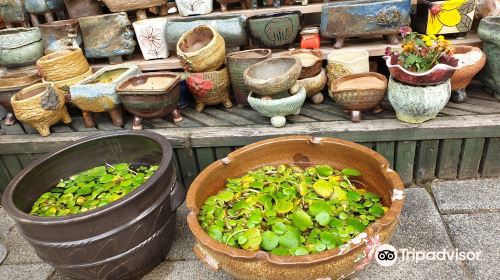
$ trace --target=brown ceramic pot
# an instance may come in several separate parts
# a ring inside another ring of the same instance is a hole
[[[451,78],[452,96],[452,100],[458,103],[462,103],[466,101],[467,95],[465,89],[470,83],[474,77],[484,66],[486,62],[486,56],[484,52],[479,48],[470,46],[455,46],[455,57],[459,58],[463,63],[461,68],[457,69]]]
[[[236,150],[223,159],[216,161],[201,172],[191,185],[187,197],[187,206],[190,210],[187,220],[196,242],[193,249],[198,258],[213,270],[223,270],[237,279],[261,280],[266,279],[275,280],[330,279],[337,279],[347,277],[360,270],[374,257],[375,250],[379,244],[387,243],[396,229],[404,198],[403,183],[398,175],[390,168],[387,160],[373,150],[352,142],[338,139],[306,136],[288,136],[261,141]],[[360,170],[362,174],[358,179],[366,189],[379,195],[383,204],[390,208],[384,216],[367,227],[365,231],[345,246],[316,254],[304,256],[278,256],[262,251],[249,251],[224,245],[213,239],[203,230],[198,221],[197,216],[206,199],[224,188],[226,183],[226,179],[240,176],[246,172],[266,165],[291,164],[293,163],[303,167],[318,164],[327,164],[339,169],[348,167]]]
[[[14,72],[0,75],[0,105],[8,112],[4,120],[4,125],[13,125],[15,122],[15,118],[13,114],[13,109],[11,103],[11,97],[16,93],[25,87],[38,83],[41,79],[36,72],[30,71],[32,72]]]
[[[76,19],[81,17],[85,17],[98,15],[102,14],[102,10],[100,1],[90,0],[64,0],[67,9],[70,17]]]
[[[48,23],[42,24],[38,26],[42,35],[42,40],[44,44],[45,53],[48,54],[59,51],[71,48],[79,48],[82,43],[82,39],[79,26],[79,23],[77,19],[70,19],[66,20],[56,21]]]
[[[289,51],[288,55],[299,58],[302,64],[302,68],[301,73],[298,80],[314,77],[321,73],[324,56],[321,50],[305,49],[298,49]]]
[[[297,80],[297,84],[303,86],[306,91],[306,96],[311,99],[311,102],[315,104],[319,104],[323,102],[324,98],[321,92],[327,84],[327,77],[326,72],[323,68],[319,74],[313,77]]]

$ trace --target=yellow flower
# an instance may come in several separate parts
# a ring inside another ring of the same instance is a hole
[[[444,26],[453,27],[457,25],[461,20],[461,15],[458,8],[462,6],[467,0],[448,0],[443,3],[439,4],[433,4],[429,11],[427,26],[427,34],[438,34]]]
[[[438,38],[438,40],[442,41],[446,41],[443,35],[439,35]]]
[[[425,43],[428,47],[432,46],[433,42],[431,41],[426,41]]]

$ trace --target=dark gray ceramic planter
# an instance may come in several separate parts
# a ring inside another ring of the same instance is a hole
[[[500,16],[491,16],[483,19],[481,21],[478,28],[478,35],[483,41],[483,50],[487,56],[487,60],[485,66],[480,74],[480,80],[485,85],[487,90],[494,94],[496,98],[500,100]]]
[[[258,47],[265,48],[283,48],[292,47],[301,29],[301,11],[289,11],[287,12],[280,12],[257,15],[247,18],[247,26],[253,44]]]

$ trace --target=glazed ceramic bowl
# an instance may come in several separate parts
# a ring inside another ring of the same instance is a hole
[[[321,92],[327,84],[327,77],[326,72],[323,68],[319,74],[313,77],[297,80],[297,84],[305,88],[307,98],[311,98],[311,101],[315,104],[320,104],[323,100],[323,96]]]
[[[282,57],[278,58],[271,58],[254,64],[244,71],[243,75],[245,83],[250,90],[256,94],[263,96],[273,96],[285,92],[292,87],[300,76],[302,65],[300,59],[293,57]]]
[[[261,141],[241,148],[229,154],[226,158],[216,161],[201,172],[193,182],[188,192],[186,203],[189,210],[188,221],[189,227],[195,238],[194,251],[197,257],[213,270],[223,270],[236,279],[260,280],[265,279],[273,280],[333,279],[340,279],[351,276],[362,268],[373,259],[377,246],[388,242],[397,228],[400,214],[403,206],[404,192],[403,183],[398,175],[389,167],[389,163],[383,156],[368,148],[352,142],[338,139],[308,136],[289,136]],[[206,199],[224,188],[227,178],[235,178],[250,170],[254,170],[266,165],[278,165],[280,164],[296,164],[304,167],[319,164],[327,164],[337,169],[352,168],[360,170],[363,175],[358,178],[366,189],[379,195],[382,203],[390,208],[384,216],[367,227],[365,231],[345,246],[316,254],[304,256],[281,257],[262,251],[249,251],[228,246],[212,239],[202,228],[197,220],[197,216]]]
[[[468,46],[455,46],[455,57],[459,59],[461,63],[461,68],[455,71],[455,72],[451,78],[451,86],[454,93],[452,96],[452,99],[457,102],[464,102],[467,97],[465,89],[470,83],[475,76],[482,70],[486,62],[486,55],[480,48]]]
[[[212,27],[207,25],[201,25],[190,30],[184,33],[179,40],[176,48],[181,64],[186,71],[193,72],[201,72],[217,70],[224,62],[225,58],[225,42],[221,35]]]
[[[247,27],[253,44],[258,47],[265,48],[275,48],[292,47],[301,29],[301,11],[288,11],[286,12],[280,12],[256,15],[247,18]]]
[[[5,66],[11,68],[35,64],[36,60],[44,55],[44,51],[41,34],[39,29],[35,27],[36,28],[15,28],[0,30],[0,48],[1,52],[0,59],[0,64]]]
[[[290,56],[300,58],[302,65],[301,75],[300,73],[299,80],[300,80],[317,76],[321,72],[324,56],[321,50],[303,49],[296,49],[289,51],[288,55]]]

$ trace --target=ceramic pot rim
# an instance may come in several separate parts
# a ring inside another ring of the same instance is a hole
[[[23,27],[19,27],[17,28],[11,28],[0,30],[0,36],[14,36],[12,41],[8,41],[4,39],[0,40],[0,49],[9,50],[20,48],[35,43],[42,41],[42,36],[39,27],[29,27],[31,28]],[[21,34],[23,33],[31,33],[29,38],[24,37],[26,36],[15,36],[15,34]]]
[[[279,256],[263,251],[250,251],[242,249],[238,249],[221,243],[211,238],[201,227],[198,221],[197,216],[200,210],[196,205],[195,200],[195,195],[199,192],[202,187],[201,183],[206,176],[222,166],[229,164],[235,159],[256,147],[271,145],[285,145],[292,141],[302,141],[317,144],[327,142],[339,144],[364,153],[375,159],[379,163],[380,171],[391,184],[393,192],[393,197],[388,212],[378,220],[368,226],[364,231],[369,237],[379,232],[380,228],[388,226],[398,218],[401,212],[404,198],[396,198],[394,191],[398,191],[398,194],[402,193],[404,189],[403,183],[397,173],[389,167],[389,162],[379,154],[372,150],[359,144],[348,141],[334,138],[296,135],[264,140],[248,145],[229,154],[226,158],[216,161],[203,170],[195,179],[191,185],[186,198],[186,203],[187,207],[190,211],[187,218],[190,229],[198,242],[216,252],[237,259],[266,261],[275,265],[305,265],[328,261],[335,259],[342,259],[343,255],[354,249],[365,246],[364,241],[353,245],[347,250],[341,250],[337,248],[316,254],[304,256]]]
[[[257,49],[252,49],[240,51],[230,53],[226,55],[226,58],[237,59],[241,59],[237,57],[232,57],[235,55],[247,53],[257,53],[259,54],[264,53],[262,54],[265,58],[266,57],[273,54],[271,49],[259,48],[255,48]]]
[[[334,80],[335,81],[330,84],[330,92],[336,94],[334,93],[339,93],[347,91],[367,91],[384,90],[384,92],[387,88],[388,82],[387,77],[382,74],[375,72],[369,72],[365,73],[349,74]],[[356,78],[360,78],[363,77],[374,77],[384,82],[385,86],[383,87],[375,87],[367,89],[359,89],[355,87],[351,88],[346,88],[341,90],[337,90],[338,85],[345,81],[352,80],[350,79]]]
[[[129,63],[126,63],[122,64],[114,65],[110,66],[106,66],[102,68],[96,72],[75,84],[74,86],[85,86],[90,85],[87,83],[98,77],[104,73],[109,71],[113,71],[119,69],[128,69],[124,72],[120,76],[116,77],[114,81],[110,83],[96,83],[91,85],[98,85],[102,84],[107,85],[115,83],[117,83],[122,79],[127,76],[129,72],[135,70],[133,69],[138,69],[139,67],[133,64]]]
[[[147,18],[135,21],[131,24],[134,26],[139,25],[137,26],[141,26],[141,25],[149,22],[160,23],[166,23],[167,19],[166,17],[158,17],[154,18]],[[165,28],[165,27],[166,26],[162,27]]]
[[[47,54],[47,55],[43,56],[37,60],[37,64],[39,63],[48,64],[52,64],[56,61],[58,60],[65,59],[70,55],[77,53],[81,53],[82,58],[84,56],[81,48],[68,47],[68,48]]]
[[[167,77],[173,78],[168,87],[155,90],[147,89],[137,89],[133,90],[137,94],[141,94],[146,92],[150,94],[167,94],[174,88],[178,85],[181,79],[181,74],[176,74],[173,72],[168,72],[162,71],[164,72],[155,72],[143,73],[131,76],[118,83],[115,88],[116,93],[120,95],[135,95],[135,93],[131,93],[131,90],[122,89],[121,87],[128,81],[134,79],[141,77],[147,76],[148,77],[152,76]]]
[[[247,22],[251,20],[256,19],[268,18],[284,16],[296,14],[300,17],[302,14],[302,12],[298,10],[293,10],[291,11],[275,12],[262,14],[254,15],[247,18]]]
[[[229,19],[238,18],[242,21],[245,22],[246,18],[244,15],[240,14],[221,14],[214,16],[206,15],[192,16],[186,17],[182,17],[171,19],[167,19],[167,22],[173,23],[178,22],[192,22],[200,20],[200,21],[205,20],[215,20],[213,21],[220,20],[225,20]]]
[[[304,53],[308,53],[313,55],[317,58],[314,63],[309,66],[302,66],[302,68],[310,68],[320,61],[322,62],[324,59],[324,55],[322,51],[318,49],[294,49],[288,51],[288,54],[285,53],[283,56],[295,56],[297,54]]]
[[[468,66],[473,66],[480,63],[480,61],[486,58],[486,54],[479,48],[474,46],[470,46],[464,45],[462,46],[455,46],[455,54],[467,54],[471,52],[476,52],[481,53],[481,54],[478,59],[468,64],[463,63],[461,66],[461,68],[470,67]]]
[[[423,72],[413,72],[408,70],[404,68],[398,64],[393,65],[392,63],[391,65],[391,57],[389,56],[383,56],[383,57],[386,61],[386,66],[389,68],[396,68],[402,71],[408,75],[415,76],[426,76],[437,70],[450,71],[454,70],[453,71],[457,70],[461,68],[461,66],[454,67],[446,64],[440,63],[436,65],[432,68],[427,71]],[[459,59],[459,63],[460,65],[460,60]]]
[[[57,81],[48,81],[43,78],[42,77],[42,82],[45,83],[51,83],[55,85],[66,84],[69,82],[76,80],[76,81],[80,81],[87,77],[91,76],[93,74],[92,69],[93,68],[89,67],[88,71],[78,76],[77,76],[63,80]]]
[[[184,33],[179,39],[176,46],[177,52],[186,57],[193,57],[198,55],[201,54],[209,49],[214,47],[214,46],[217,42],[217,37],[221,36],[213,27],[209,25],[204,24],[192,28]],[[213,37],[209,43],[205,46],[198,50],[193,52],[186,52],[182,51],[181,46],[182,43],[185,37],[189,35],[194,31],[198,29],[208,29],[212,32],[213,36]]]
[[[11,97],[11,103],[22,103],[31,102],[39,98],[39,96],[44,94],[46,90],[47,90],[51,87],[53,87],[53,84],[48,82],[45,82],[41,83],[36,83],[22,89]],[[24,98],[19,100],[16,97],[25,93],[39,88],[45,88],[45,91],[39,93],[35,95],[28,98]]]
[[[330,52],[327,57],[327,63],[336,62],[344,63],[346,61],[338,60],[333,57],[343,53],[354,53],[361,54],[363,55],[348,62],[352,64],[357,62],[358,61],[364,60],[370,57],[369,52],[365,50],[350,50],[338,49]]]
[[[49,28],[66,26],[70,26],[79,24],[79,23],[78,19],[71,18],[71,19],[60,20],[56,21],[40,24],[37,26],[41,29],[44,28]]]
[[[99,18],[114,17],[119,16],[126,17],[128,22],[128,17],[126,12],[114,12],[116,13],[102,14],[98,15],[94,15],[83,17],[78,18],[79,23],[81,24],[83,19],[83,22],[86,23],[95,18]]]

